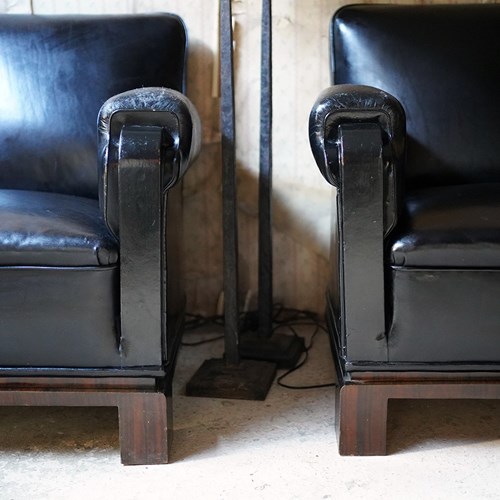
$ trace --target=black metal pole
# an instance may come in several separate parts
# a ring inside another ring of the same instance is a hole
[[[272,15],[271,0],[262,0],[261,33],[261,91],[260,114],[260,152],[259,175],[259,212],[258,223],[259,227],[258,298],[258,331],[254,334],[248,333],[242,337],[239,350],[241,358],[266,360],[276,362],[280,368],[290,368],[295,366],[305,348],[304,338],[278,333],[273,333],[273,279],[272,224]]]
[[[220,59],[221,81],[221,117],[222,173],[223,203],[223,275],[225,331],[225,360],[227,364],[238,364],[240,360],[239,351],[239,344],[238,269],[237,205],[236,194],[235,129],[234,99],[233,48],[232,17],[231,0],[221,0],[220,9]]]
[[[233,67],[233,48],[231,0],[220,0],[220,63],[221,85],[221,125],[223,192],[223,243],[225,340],[225,359],[209,359],[204,362],[186,385],[186,394],[190,396],[217,397],[239,399],[264,400],[276,374],[276,363],[263,360],[240,359],[238,291],[238,258],[235,145],[234,88]]]
[[[260,114],[260,155],[259,178],[259,246],[258,281],[258,306],[259,334],[269,338],[272,334],[273,285],[272,246],[272,203],[271,199],[272,189],[272,31],[271,27],[272,19],[271,0],[262,0],[261,37],[261,91]]]

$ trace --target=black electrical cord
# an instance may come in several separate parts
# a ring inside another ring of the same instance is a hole
[[[202,315],[188,313],[185,315],[185,319],[184,330],[192,330],[203,327],[209,325],[217,325],[222,326],[224,323],[223,316],[217,315],[207,317]],[[205,339],[197,340],[199,341],[187,342],[183,341],[180,345],[188,347],[193,347],[205,344],[219,340],[224,338],[224,334],[216,334],[216,335]]]
[[[325,388],[338,386],[335,382],[307,385],[292,385],[284,383],[283,380],[292,373],[298,370],[305,365],[309,357],[309,352],[312,348],[314,344],[314,339],[320,330],[327,331],[319,322],[317,323],[295,323],[294,326],[315,326],[315,329],[310,339],[309,343],[305,348],[304,354],[301,360],[294,366],[278,377],[276,381],[279,386],[289,389],[296,390],[303,390]],[[281,326],[285,326],[291,330],[296,336],[297,334],[293,327],[289,325],[279,325]]]
[[[314,389],[330,387],[336,387],[335,383],[329,383],[297,386],[284,383],[283,380],[292,373],[300,369],[307,363],[309,356],[309,352],[312,348],[314,344],[314,339],[320,331],[328,332],[319,319],[317,314],[311,311],[287,308],[277,302],[273,307],[273,332],[285,328],[291,331],[294,336],[299,336],[295,328],[299,326],[314,326],[315,329],[310,339],[309,343],[305,348],[303,358],[293,367],[288,370],[277,378],[277,384],[287,389],[300,390]],[[187,313],[185,323],[185,330],[192,330],[211,325],[224,326],[224,317],[220,315],[208,316]],[[240,315],[241,330],[243,335],[250,330],[255,330],[257,327],[257,311],[248,311]],[[223,339],[225,335],[217,335],[197,341],[189,342],[182,341],[182,346],[193,347],[209,343]]]

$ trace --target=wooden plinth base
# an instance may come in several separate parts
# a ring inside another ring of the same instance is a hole
[[[337,392],[336,411],[336,423],[340,454],[361,456],[378,455],[385,455],[387,451],[386,443],[387,433],[387,411],[389,399],[500,399],[500,373],[485,373],[411,372],[407,373],[389,372],[356,372],[344,378]]]
[[[166,393],[157,391],[155,379],[119,378],[69,378],[47,377],[26,378],[22,377],[0,377],[0,406],[118,406],[121,460],[124,465],[141,465],[167,463],[169,446],[171,439],[172,419],[171,390]]]

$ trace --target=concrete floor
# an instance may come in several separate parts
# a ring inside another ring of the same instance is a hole
[[[334,425],[334,392],[333,388],[304,391],[292,391],[274,385],[265,402],[255,402],[188,398],[182,395],[185,383],[205,358],[221,355],[222,342],[198,347],[182,348],[176,375],[174,395],[174,445],[171,465],[122,467],[119,457],[117,411],[109,408],[0,408],[0,499],[71,499],[75,498],[116,499],[302,499],[478,499],[500,499],[500,401],[399,401],[390,404],[388,430],[389,457],[342,457],[338,456]],[[308,364],[290,379],[290,383],[309,384],[329,381],[334,378],[326,334],[318,336]]]

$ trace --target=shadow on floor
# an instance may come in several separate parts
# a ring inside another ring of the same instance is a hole
[[[409,453],[423,449],[436,450],[458,446],[470,443],[492,442],[500,439],[500,400],[391,400],[389,404],[388,421],[388,454]]]
[[[101,451],[116,450],[119,454],[118,427],[118,413],[116,408],[104,407],[85,408],[75,407],[0,407],[0,452],[40,452],[63,453],[88,450]]]
[[[283,388],[274,383],[265,401],[249,401],[197,398],[182,396],[185,384],[205,359],[222,357],[223,348],[222,342],[201,349],[183,348],[184,363],[180,363],[177,381],[179,393],[174,402],[174,417],[175,425],[173,457],[175,461],[200,458],[208,453],[213,454],[221,442],[236,446],[257,446],[281,442],[306,434],[310,435],[316,433],[335,442],[334,425],[334,388],[311,390],[292,390]],[[293,385],[303,385],[330,382],[334,381],[334,372],[328,340],[326,333],[321,333],[316,338],[307,363],[302,369],[291,375],[287,382]],[[313,330],[310,328],[300,332],[306,339],[307,344]]]

